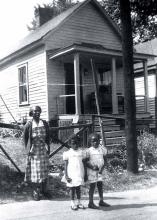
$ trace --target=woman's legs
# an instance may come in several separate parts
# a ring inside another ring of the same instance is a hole
[[[41,184],[37,183],[32,182],[33,194],[33,198],[35,201],[39,201],[40,199],[40,185]]]

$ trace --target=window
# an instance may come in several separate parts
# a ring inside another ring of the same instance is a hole
[[[18,68],[19,85],[19,102],[20,106],[22,104],[28,104],[28,81],[27,70],[27,66],[26,64]]]

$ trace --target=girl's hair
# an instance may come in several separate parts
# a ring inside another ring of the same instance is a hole
[[[69,141],[69,145],[73,139],[74,140],[78,143],[80,142],[80,137],[78,135],[74,135],[74,133]]]
[[[30,108],[29,112],[29,116],[32,117],[33,115],[33,111],[35,110],[39,110],[41,114],[42,111],[40,106],[34,106]]]
[[[88,142],[90,147],[91,145],[92,139],[95,139],[100,140],[100,135],[97,133],[91,133],[88,138]]]

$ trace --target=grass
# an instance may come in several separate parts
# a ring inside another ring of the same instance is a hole
[[[31,200],[31,189],[27,186],[23,186],[23,189],[18,186],[23,182],[24,176],[25,164],[26,156],[23,144],[21,138],[5,137],[6,138],[0,137],[0,143],[5,150],[13,160],[22,172],[21,176],[11,163],[4,155],[0,149],[0,204],[8,203],[12,202],[21,201]],[[137,175],[131,174],[125,171],[121,173],[111,173],[104,169],[104,192],[108,192],[130,190],[148,188],[157,185],[157,170],[150,170],[141,172]],[[65,185],[61,181],[61,176],[50,176],[49,181],[49,189],[53,197],[53,198],[64,197],[68,197],[68,191]],[[62,155],[63,151],[67,149],[64,148],[60,151],[50,160],[51,164],[51,169],[55,167],[54,165],[63,165]],[[88,190],[88,185],[81,188],[83,194],[87,194]],[[58,146],[57,144],[51,144],[51,151],[54,151]]]

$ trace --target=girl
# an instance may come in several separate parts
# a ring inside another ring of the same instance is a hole
[[[92,209],[98,209],[99,207],[95,205],[93,201],[93,197],[96,185],[97,185],[99,196],[100,201],[99,202],[99,206],[109,207],[110,205],[104,202],[103,199],[103,185],[102,180],[103,182],[102,176],[102,172],[104,168],[105,164],[105,160],[106,150],[103,146],[100,145],[100,136],[96,133],[92,133],[91,135],[90,133],[89,140],[90,147],[88,150],[88,154],[89,160],[87,163],[87,175],[88,181],[90,185],[89,192],[89,202],[88,207]]]
[[[40,106],[36,106],[32,108],[31,107],[29,114],[30,117],[32,117],[32,120],[28,121],[24,129],[24,143],[27,153],[27,163],[25,175],[25,181],[30,183],[33,187],[33,197],[36,201],[40,200],[40,193],[41,193],[45,196],[49,196],[49,195],[46,189],[49,166],[49,157],[50,147],[49,128],[48,123],[40,118],[41,111],[42,111]]]
[[[71,209],[74,210],[81,209],[85,209],[84,205],[80,203],[81,195],[81,191],[80,186],[84,184],[84,170],[83,159],[85,158],[85,154],[82,149],[79,148],[80,142],[79,137],[77,136],[73,136],[70,143],[71,148],[66,152],[63,153],[63,159],[65,162],[65,174],[62,180],[64,182],[66,182],[68,188],[69,187],[70,188],[71,198]],[[75,204],[75,193],[77,199]]]

